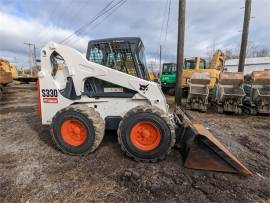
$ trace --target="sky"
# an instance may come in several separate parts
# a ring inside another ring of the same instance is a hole
[[[4,0],[0,0],[0,57],[8,58],[12,62],[17,63],[19,67],[23,65],[28,67],[28,46],[24,44],[29,42],[36,45],[38,52],[38,57],[41,48],[50,41],[59,42],[71,35],[76,30],[89,22],[106,6],[113,0]],[[168,62],[176,62],[177,30],[178,8],[178,0],[128,0],[123,5],[116,10],[111,10],[113,13],[108,16],[103,16],[85,28],[82,33],[76,34],[67,41],[66,44],[75,48],[85,54],[88,41],[92,39],[98,39],[112,37],[141,37],[144,44],[148,61],[159,61],[159,46],[162,44],[162,60]],[[186,16],[185,49],[184,53],[186,57],[197,56],[207,57],[214,49],[238,51],[240,46],[245,0],[186,0]],[[249,40],[249,44],[258,48],[270,48],[270,0],[253,0],[250,27]],[[114,0],[112,6],[121,0]]]

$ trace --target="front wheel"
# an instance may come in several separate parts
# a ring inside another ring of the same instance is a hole
[[[54,142],[59,149],[65,153],[73,155],[85,155],[89,153],[94,151],[99,145],[103,139],[105,127],[105,123],[98,112],[84,104],[77,104],[66,108],[57,113],[53,119],[51,126],[51,134]]]
[[[119,125],[118,132],[118,141],[120,144],[123,151],[130,157],[138,161],[155,162],[164,159],[171,150],[175,143],[175,134],[174,127],[167,114],[155,107],[149,106],[140,106],[131,110],[126,114],[122,120]]]

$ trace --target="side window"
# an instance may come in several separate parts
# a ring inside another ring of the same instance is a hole
[[[173,64],[172,67],[172,72],[176,72],[176,64]]]
[[[195,69],[195,67],[196,65],[194,60],[186,60],[185,63],[185,68],[188,69]]]
[[[202,59],[200,59],[200,64],[199,68],[201,69],[205,69],[206,67],[206,61]]]

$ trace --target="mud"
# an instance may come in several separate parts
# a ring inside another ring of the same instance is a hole
[[[173,150],[166,160],[158,163],[138,163],[131,160],[122,153],[114,131],[107,132],[103,142],[96,152],[85,157],[77,157],[66,155],[57,150],[51,140],[48,126],[42,126],[36,112],[36,93],[33,85],[18,85],[6,88],[5,97],[0,103],[0,202],[78,202],[98,201],[115,202],[137,201],[146,202],[150,201],[161,202],[167,201],[178,202],[269,202],[270,196],[270,175],[269,171],[270,163],[270,118],[265,116],[259,116],[216,114],[213,110],[206,114],[195,112],[190,112],[205,124],[222,143],[254,173],[252,177],[244,177],[230,174],[193,170],[184,168],[181,155],[177,149]]]

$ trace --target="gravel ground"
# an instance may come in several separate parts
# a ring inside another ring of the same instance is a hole
[[[253,116],[243,115],[239,116],[222,114],[217,114],[213,111],[206,114],[195,112],[191,113],[204,123],[223,144],[227,146],[232,153],[254,173],[252,177],[244,177],[236,175],[187,169],[183,167],[182,157],[177,149],[173,150],[166,160],[158,163],[138,163],[131,160],[122,153],[116,137],[116,132],[107,132],[102,144],[96,152],[85,157],[75,157],[63,154],[55,148],[51,140],[48,126],[42,126],[36,112],[36,93],[33,85],[17,85],[6,88],[5,97],[0,103],[0,177],[0,202],[65,202],[105,201],[109,202],[138,201],[144,202],[148,201],[201,202],[270,202],[270,175],[269,171],[270,163],[270,118],[265,116]]]

